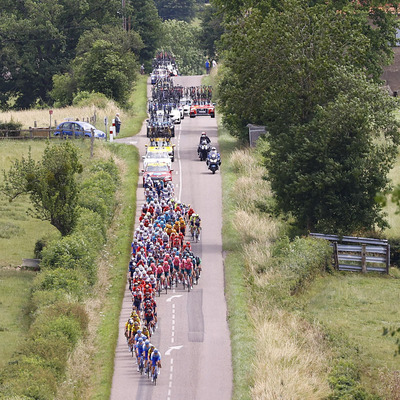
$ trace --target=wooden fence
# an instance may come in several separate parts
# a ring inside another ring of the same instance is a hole
[[[357,271],[365,273],[370,272],[374,272],[389,273],[390,259],[390,246],[387,240],[346,236],[341,237],[336,235],[327,235],[315,233],[311,233],[310,236],[330,241],[333,248],[333,255],[335,268],[341,271]]]

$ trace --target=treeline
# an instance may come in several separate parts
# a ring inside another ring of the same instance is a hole
[[[281,2],[242,0],[214,0],[224,18],[226,32],[223,36],[220,48],[224,55],[224,67],[219,86],[219,104],[224,115],[224,123],[233,134],[247,142],[249,123],[266,126],[268,144],[264,152],[264,162],[274,195],[274,203],[259,205],[267,212],[291,215],[298,233],[313,231],[344,234],[364,234],[387,226],[382,208],[385,195],[390,188],[388,174],[396,158],[399,141],[398,125],[393,114],[399,105],[382,88],[381,76],[383,66],[392,61],[397,23],[396,7],[390,9],[385,2],[368,0],[363,2],[286,0]]]
[[[67,361],[76,345],[87,333],[89,319],[83,303],[90,295],[97,278],[97,266],[96,261],[106,240],[106,232],[114,213],[116,203],[115,194],[120,181],[118,169],[113,159],[105,160],[100,159],[91,162],[78,185],[79,192],[73,204],[75,219],[71,231],[60,238],[49,242],[45,239],[38,241],[35,250],[36,256],[42,258],[41,271],[36,277],[33,285],[30,312],[32,320],[23,345],[0,374],[0,398],[21,398],[50,399],[55,398],[56,392],[66,373]],[[69,143],[47,148],[50,153],[64,151],[67,159],[77,155],[77,150]],[[55,171],[47,171],[50,175]]]
[[[128,98],[141,64],[150,72],[151,62],[157,49],[161,47],[177,51],[179,57],[189,51],[190,56],[185,58],[184,62],[190,58],[196,61],[188,63],[195,66],[195,72],[199,72],[198,62],[203,61],[206,50],[203,44],[204,29],[190,26],[190,22],[194,16],[201,16],[205,9],[208,13],[211,6],[206,6],[203,1],[188,0],[184,1],[172,0],[127,0],[123,7],[120,0],[82,0],[77,3],[66,0],[45,0],[38,2],[24,0],[19,2],[3,1],[0,17],[0,55],[2,62],[0,77],[0,109],[26,109],[32,107],[44,107],[49,105],[62,106],[70,105],[78,94],[86,96],[93,92],[103,94],[124,106],[128,106]],[[177,37],[180,43],[185,43],[184,48],[175,45]],[[176,23],[171,29],[170,25],[172,18]],[[187,72],[194,72],[189,68]]]

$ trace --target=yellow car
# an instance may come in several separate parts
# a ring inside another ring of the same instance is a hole
[[[172,144],[170,140],[165,138],[155,138],[151,140],[149,145],[146,145],[147,151],[146,150],[146,155],[150,152],[155,152],[166,151],[171,159],[172,163],[174,160],[174,152],[175,144]]]

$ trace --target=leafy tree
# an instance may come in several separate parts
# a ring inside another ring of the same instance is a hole
[[[269,133],[270,151],[265,154],[271,183],[276,195],[279,210],[292,213],[301,229],[333,230],[348,233],[384,225],[381,207],[375,200],[376,194],[388,188],[387,175],[395,155],[398,142],[397,126],[393,121],[392,112],[395,106],[391,99],[366,77],[366,61],[371,50],[371,42],[364,33],[362,19],[358,11],[339,13],[328,5],[307,6],[295,0],[281,3],[283,11],[271,9],[267,15],[256,9],[229,26],[229,35],[225,35],[225,72],[219,91],[225,122],[236,134],[245,138],[247,133],[244,128],[249,122],[266,125]]]
[[[201,74],[203,70],[204,57],[200,42],[200,28],[183,21],[171,20],[163,22],[163,37],[161,42],[161,46],[164,50],[172,53],[175,57],[181,73],[185,75],[196,74]]]
[[[3,189],[5,193],[11,201],[20,195],[25,194],[29,195],[34,208],[31,212],[37,217],[44,220],[49,220],[51,224],[57,228],[63,236],[67,235],[71,232],[75,225],[77,217],[77,200],[78,190],[75,175],[82,172],[82,165],[79,163],[77,149],[69,142],[63,144],[50,146],[49,143],[44,152],[42,160],[37,162],[32,159],[30,152],[27,159],[23,158],[14,162],[8,172],[4,172],[5,183]]]
[[[162,22],[158,14],[158,11],[153,0],[130,0],[130,11],[128,15],[131,14],[132,22],[131,30],[132,29],[139,34],[143,42],[143,47],[140,51],[140,62],[150,64],[150,60],[154,57],[155,52],[159,45],[162,34]]]
[[[224,32],[223,21],[223,17],[222,13],[218,13],[216,7],[212,5],[207,5],[209,6],[205,6],[202,14],[201,29],[200,41],[202,47],[205,51],[210,57],[215,57],[217,53],[216,46],[221,37]]]
[[[164,20],[170,20],[174,19],[188,22],[194,17],[195,13],[195,0],[154,0],[157,7],[159,16]]]
[[[23,0],[16,2],[3,2],[0,17],[0,58],[1,62],[0,87],[0,107],[28,108],[37,102],[44,103],[50,100],[49,92],[52,87],[52,77],[56,74],[62,74],[67,71],[70,60],[75,57],[75,49],[82,33],[97,27],[114,26],[118,19],[116,12],[121,2],[117,0],[81,0],[77,2],[73,0],[44,0],[38,1]]]

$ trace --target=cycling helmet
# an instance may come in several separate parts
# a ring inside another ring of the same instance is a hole
[[[201,134],[201,136],[206,136],[206,132],[203,131]]]
[[[129,324],[133,324],[133,320],[131,317],[129,320]]]
[[[150,345],[150,341],[148,339],[146,340],[145,341],[145,345]]]
[[[142,343],[143,342],[143,338],[141,336],[138,340],[138,343]]]
[[[213,147],[212,146],[211,151],[216,151],[216,149],[217,148]]]
[[[158,354],[159,350],[158,352],[158,349],[154,349],[153,353],[156,354]]]
[[[143,332],[139,329],[138,331],[137,331],[138,336],[139,335]]]

